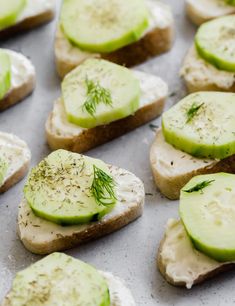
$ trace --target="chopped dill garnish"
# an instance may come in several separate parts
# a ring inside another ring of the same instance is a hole
[[[193,102],[193,103],[189,109],[188,109],[186,114],[187,118],[187,119],[186,123],[188,123],[196,116],[198,112],[204,104],[204,103],[199,104],[199,105],[195,102]]]
[[[103,206],[111,205],[115,204],[116,200],[115,192],[114,191],[115,183],[112,177],[110,176],[102,170],[97,167],[97,166],[93,165],[94,177],[91,188],[91,193],[92,195],[95,199],[98,205],[105,205]]]
[[[216,180],[207,180],[205,181],[204,181],[195,185],[195,186],[187,190],[182,190],[187,193],[191,193],[201,191],[208,186],[213,182]]]
[[[95,82],[86,78],[87,93],[87,97],[82,107],[84,109],[92,116],[94,116],[97,107],[100,103],[104,103],[106,105],[112,106],[112,102],[113,103],[110,91],[106,89],[99,84],[99,82]]]

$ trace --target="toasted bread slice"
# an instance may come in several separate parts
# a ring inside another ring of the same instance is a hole
[[[11,62],[11,88],[2,100],[0,100],[0,112],[11,106],[19,102],[24,98],[30,94],[31,94],[35,86],[35,70],[31,62],[26,57],[19,53],[9,50],[4,50],[9,54]]]
[[[187,88],[190,93],[200,91],[216,91],[235,92],[235,84],[234,73],[221,70],[218,69],[200,57],[197,52],[195,47],[193,45],[188,52],[184,60],[180,73],[186,84]]]
[[[129,67],[142,63],[149,58],[161,53],[168,51],[171,47],[173,42],[173,17],[170,8],[165,4],[155,0],[146,0],[151,16],[150,24],[149,28],[138,42],[131,44],[111,53],[102,54],[86,52],[73,45],[65,36],[59,26],[58,27],[55,40],[55,55],[57,70],[60,77],[62,78],[85,60],[89,58],[101,58]]]
[[[22,179],[28,171],[30,159],[31,159],[31,154],[29,149],[26,143],[17,137],[11,134],[0,132],[0,145],[1,149],[8,148],[4,155],[9,162],[9,167],[7,171],[6,175],[0,187],[0,194],[6,191],[12,186]]]
[[[156,136],[150,151],[150,161],[155,182],[160,191],[168,198],[174,200],[179,198],[180,191],[189,180],[194,176],[202,174],[206,174],[220,172],[235,173],[235,154],[222,160],[207,159],[197,158],[190,155],[175,148],[166,142],[161,130],[156,132]]]
[[[161,242],[158,250],[157,263],[159,269],[164,278],[171,284],[175,286],[183,286],[189,289],[194,285],[205,281],[210,278],[211,278],[224,271],[230,270],[234,265],[234,263],[228,262],[224,263],[218,262],[195,249],[181,221],[173,219],[169,219],[167,225],[164,237]]]
[[[188,16],[194,24],[199,25],[212,19],[220,17],[226,15],[235,13],[235,7],[226,4],[225,1],[221,0],[186,0],[185,2],[186,8],[186,12]]]
[[[48,22],[54,18],[55,12],[55,0],[27,0],[27,3],[25,8],[19,16],[15,24],[9,27],[0,30],[0,39],[11,37],[14,34],[27,30],[31,29],[47,22]]]
[[[163,110],[168,92],[168,85],[158,77],[141,72],[133,70],[134,74],[140,81],[141,92],[140,107],[135,114],[109,124],[100,126],[90,129],[81,128],[74,124],[69,123],[67,120],[62,100],[60,98],[55,102],[53,111],[50,114],[46,123],[46,135],[49,146],[52,150],[63,149],[79,153],[87,151],[97,146],[105,143],[130,131],[138,127],[155,118],[161,114]]]
[[[18,222],[18,230],[19,236],[26,248],[30,251],[37,254],[48,254],[57,251],[65,250],[79,245],[86,242],[103,236],[119,229],[141,216],[143,210],[145,193],[143,184],[140,179],[133,174],[125,170],[110,165],[110,171],[116,182],[117,202],[113,210],[99,221],[83,225],[63,226],[59,225],[35,216],[28,204],[26,200],[23,200],[19,207]]]

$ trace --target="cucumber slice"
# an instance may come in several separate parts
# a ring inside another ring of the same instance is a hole
[[[91,128],[109,123],[131,115],[139,108],[140,94],[140,87],[139,82],[134,76],[130,70],[126,68],[109,62],[104,60],[89,59],[66,76],[62,84],[62,94],[68,121],[84,128]]]
[[[189,95],[163,114],[162,122],[163,132],[166,141],[177,148],[190,154],[197,157],[204,157],[218,159],[222,159],[235,154],[235,93],[209,92],[199,92]]]
[[[7,304],[17,306],[56,305],[71,306],[73,305],[86,306],[90,305],[95,306],[110,306],[110,302],[109,289],[105,279],[103,277],[95,268],[79,260],[62,253],[54,253],[40,260],[24,270],[17,273],[11,290],[7,297]]]
[[[218,261],[235,261],[235,195],[235,175],[223,173],[216,173],[218,174],[204,175],[197,176],[190,180],[181,191],[180,200],[180,215],[182,220],[189,235],[194,243],[195,247],[202,252]]]
[[[208,22],[201,25],[195,37],[195,45],[198,52],[201,57],[219,69],[232,72],[235,72],[235,42],[234,44],[235,36],[235,15],[231,15],[229,16],[221,17]]]
[[[0,100],[4,97],[9,90],[11,86],[11,64],[9,55],[3,50],[0,49]]]
[[[116,202],[115,189],[115,185],[108,168],[106,164],[99,160],[87,157],[74,153],[63,150],[59,150],[52,153],[35,167],[31,171],[24,189],[25,197],[34,213],[41,218],[60,224],[64,225],[88,223],[92,221],[100,220],[103,216],[112,210]],[[96,172],[99,168],[99,173]]]
[[[15,24],[17,18],[24,8],[27,2],[26,0],[0,0],[0,30]]]
[[[60,19],[62,28],[67,38],[80,48],[92,52],[108,53],[114,51],[134,42],[139,40],[144,31],[148,26],[148,12],[144,0],[132,0],[130,1],[122,0],[65,0],[63,2]]]

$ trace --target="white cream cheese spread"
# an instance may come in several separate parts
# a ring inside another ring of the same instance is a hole
[[[206,19],[216,18],[217,17],[233,13],[235,12],[235,7],[233,6],[227,5],[224,0],[186,0],[186,2],[192,6],[197,14],[201,16]]]
[[[173,24],[173,17],[171,9],[168,5],[160,1],[152,0],[146,0],[146,4],[149,10],[150,18],[149,23],[149,27],[143,35],[144,35],[149,32],[155,28],[159,28],[163,29],[169,27]]]
[[[18,17],[16,23],[18,23],[24,20],[25,19],[39,15],[47,11],[54,11],[55,5],[55,0],[27,0],[27,3],[24,9],[20,15]]]
[[[24,164],[28,162],[31,156],[29,149],[25,142],[21,140],[17,137],[11,134],[0,132],[0,156],[1,156],[7,161],[8,167],[7,172],[2,183],[2,185],[16,172],[22,168]]]
[[[19,53],[9,50],[5,50],[4,48],[4,50],[8,55],[9,53],[11,64],[11,86],[10,91],[16,88],[20,87],[28,82],[30,79],[35,77],[35,71],[34,67],[30,61],[23,55]]]
[[[210,168],[214,166],[218,161],[214,159],[210,159],[196,158],[189,154],[175,148],[171,145],[166,142],[164,138],[163,134],[161,130],[159,130],[156,135],[155,141],[152,147],[151,152],[151,162],[158,171],[162,176],[169,177],[180,176],[185,173],[191,173],[200,169],[204,169],[205,167]]]
[[[194,247],[181,221],[173,219],[169,219],[167,225],[164,240],[162,244],[162,248],[160,254],[162,263],[166,270],[166,274],[171,280],[175,282],[185,283],[186,287],[189,289],[193,286],[194,282],[199,278],[220,267],[227,263],[220,263],[198,251]]]
[[[186,81],[200,88],[203,85],[207,85],[214,84],[220,88],[227,90],[234,84],[235,80],[235,73],[221,70],[218,69],[209,63],[199,56],[194,46],[193,46],[187,54],[180,72],[180,75],[185,78]]]
[[[108,285],[109,289],[111,304],[111,306],[134,306],[136,305],[133,297],[129,289],[124,285],[122,280],[111,273],[107,272],[99,271],[105,279]]]
[[[141,95],[139,109],[145,106],[153,103],[158,100],[166,97],[168,93],[168,86],[163,80],[158,77],[142,72],[133,70],[135,77],[140,81]],[[52,132],[58,135],[61,135],[69,137],[77,135],[82,132],[83,128],[71,123],[67,119],[65,109],[63,103],[61,99],[58,99],[55,103],[52,113],[51,120],[51,126]]]

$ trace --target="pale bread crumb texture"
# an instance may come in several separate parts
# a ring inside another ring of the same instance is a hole
[[[11,66],[11,88],[5,96],[0,102],[0,111],[4,110],[19,102],[30,94],[31,94],[34,89],[36,80],[36,76],[35,69],[30,60],[23,55],[14,51],[3,49],[10,56]]]
[[[0,30],[0,38],[4,39],[8,38],[17,33],[27,30],[29,30],[35,27],[39,26],[52,20],[55,17],[56,0],[27,0],[27,2],[26,6],[22,12],[18,17],[16,24],[13,25],[4,29]]]
[[[199,56],[195,47],[196,46],[192,46],[186,55],[180,73],[181,76],[184,80],[186,84],[187,88],[190,93],[194,92],[203,91],[216,91],[235,92],[235,73],[221,70],[218,69],[209,63]]]
[[[189,289],[194,285],[205,281],[224,271],[230,270],[235,265],[230,262],[222,263],[218,262],[195,249],[181,221],[173,219],[169,219],[167,224],[165,234],[160,244],[157,257],[157,264],[160,271],[164,278],[171,284],[175,286],[183,286]]]
[[[151,0],[146,0],[150,11],[150,23],[148,31],[145,32],[143,37],[139,41],[111,53],[101,54],[84,51],[73,45],[69,42],[58,25],[55,41],[55,54],[57,70],[60,77],[62,78],[69,72],[80,64],[85,60],[89,58],[101,58],[109,60],[118,64],[127,66],[128,67],[134,66],[143,62],[149,58],[169,50],[172,46],[174,33],[173,32],[173,16],[169,6],[159,1]]]
[[[7,172],[3,181],[0,187],[0,193],[6,192],[10,188],[23,178],[26,174],[28,170],[31,157],[30,151],[26,143],[22,140],[16,136],[8,133],[0,132],[0,146],[9,166]]]
[[[63,226],[56,224],[35,216],[25,198],[19,206],[18,221],[18,232],[21,240],[26,248],[33,253],[40,254],[48,254],[57,251],[65,250],[79,245],[83,243],[103,236],[117,230],[138,218],[142,214],[144,203],[145,193],[143,184],[140,179],[133,174],[123,169],[112,166],[110,166],[111,175],[112,175],[116,183],[117,203],[114,208],[110,213],[103,217],[101,221],[83,225]]]
[[[218,160],[198,158],[194,157],[189,154],[175,148],[165,141],[162,130],[158,130],[150,151],[150,162],[156,186],[160,190],[163,195],[172,200],[179,199],[180,191],[187,182],[193,177],[197,175],[221,172],[235,173],[235,154],[222,160]]]
[[[48,143],[51,149],[54,150],[61,148],[80,153],[88,150],[109,141],[126,133],[144,124],[160,115],[162,113],[168,93],[168,86],[163,80],[158,77],[145,73],[139,71],[133,70],[134,75],[139,79],[141,90],[140,107],[138,111],[133,115],[117,121],[115,121],[107,125],[99,126],[92,129],[84,129],[67,121],[65,110],[62,99],[55,101],[53,110],[50,114],[46,123],[46,134]]]
[[[226,15],[235,13],[235,7],[233,6],[227,5],[224,0],[185,0],[186,12],[188,16],[194,24],[199,25],[212,19],[220,17]]]

